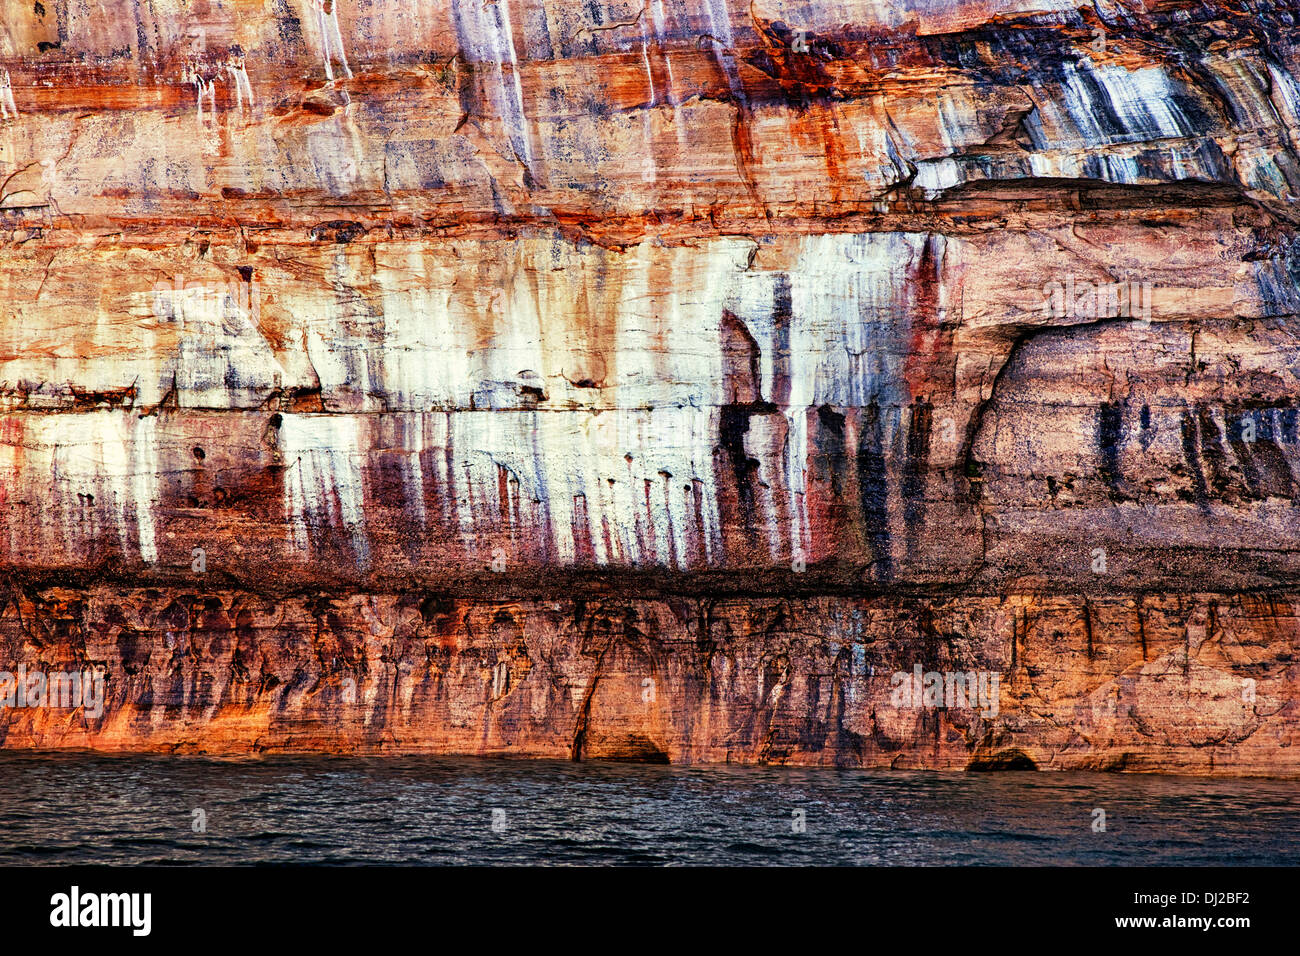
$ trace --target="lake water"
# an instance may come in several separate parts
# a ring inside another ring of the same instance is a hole
[[[683,767],[466,758],[273,757],[227,761],[193,757],[0,754],[0,864],[165,863],[221,864],[286,863],[762,865],[1083,865],[1300,864],[1300,782],[1077,773],[954,774],[757,767]]]

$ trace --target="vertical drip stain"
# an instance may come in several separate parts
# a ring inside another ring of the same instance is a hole
[[[909,411],[906,447],[903,464],[900,491],[903,501],[903,511],[909,552],[913,551],[926,514],[925,492],[928,470],[932,423],[932,407],[924,398],[912,403]]]
[[[871,556],[875,579],[886,582],[893,579],[893,568],[889,518],[889,499],[888,474],[885,446],[886,426],[879,406],[873,401],[861,411],[857,460],[860,505],[865,538]]]

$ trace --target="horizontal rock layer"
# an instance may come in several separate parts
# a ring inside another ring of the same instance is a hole
[[[1298,673],[1290,651],[1300,606],[1295,598],[1242,599],[1203,594],[1086,601],[1023,595],[978,599],[859,599],[612,598],[503,601],[440,599],[414,594],[317,593],[290,597],[226,591],[160,591],[102,588],[10,591],[0,618],[0,650],[34,670],[72,672],[101,667],[106,674],[103,714],[32,708],[9,711],[5,746],[233,753],[249,751],[447,752],[683,762],[793,763],[831,766],[960,769],[992,766],[1294,775],[1299,769],[1294,702]],[[1000,674],[994,707],[949,698],[950,706],[912,706],[897,690],[914,669]]]

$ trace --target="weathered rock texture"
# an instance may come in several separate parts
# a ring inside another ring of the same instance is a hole
[[[1041,766],[1297,775],[1300,416],[1300,4],[1286,3],[869,2],[336,0],[328,13],[303,0],[0,0],[0,60],[14,91],[0,130],[0,669],[105,665],[110,696],[103,717],[56,710],[0,710],[5,746],[207,750],[361,749],[958,767],[1022,753]],[[890,674],[923,669],[999,671],[998,715],[891,705]],[[1080,293],[1119,284],[1116,302]]]
[[[1065,597],[867,598],[567,598],[505,602],[402,594],[306,595],[275,599],[244,593],[112,588],[52,589],[15,597],[0,618],[0,649],[59,671],[103,666],[109,676],[102,716],[33,708],[14,710],[7,723],[7,746],[226,752],[303,750],[514,754],[661,761],[793,762],[830,765],[951,768],[982,767],[1014,755],[1041,768],[1150,770],[1219,773],[1295,772],[1294,665],[1284,659],[1297,625],[1298,601],[1189,595],[1089,600]],[[998,712],[969,703],[944,709],[898,705],[893,676],[899,662],[916,659],[936,669],[1002,673]],[[1242,679],[1253,681],[1252,700],[1243,699]]]

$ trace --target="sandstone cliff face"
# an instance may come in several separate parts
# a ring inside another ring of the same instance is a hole
[[[1297,599],[1224,599],[1213,594],[1085,599],[1071,597],[855,598],[567,598],[500,601],[383,593],[270,597],[256,594],[100,587],[16,595],[0,618],[0,650],[54,670],[100,667],[108,674],[101,714],[32,707],[7,711],[6,746],[226,753],[320,750],[365,753],[475,753],[674,762],[765,762],[905,768],[978,769],[1000,766],[1238,774],[1297,774],[1293,664],[1287,655],[1297,626]],[[898,662],[914,660],[937,672],[958,670],[975,678],[962,698],[898,697]],[[1001,675],[990,698],[988,675]]]
[[[1300,310],[1300,6],[1271,4],[980,2],[794,4],[713,0],[445,2],[128,0],[112,13],[86,0],[0,1],[0,106],[0,571],[0,669],[107,669],[105,713],[4,708],[4,746],[243,751],[254,749],[400,750],[942,767],[996,764],[1013,753],[1040,766],[1296,775],[1296,732]],[[999,673],[997,711],[897,704],[893,675],[922,670]]]

